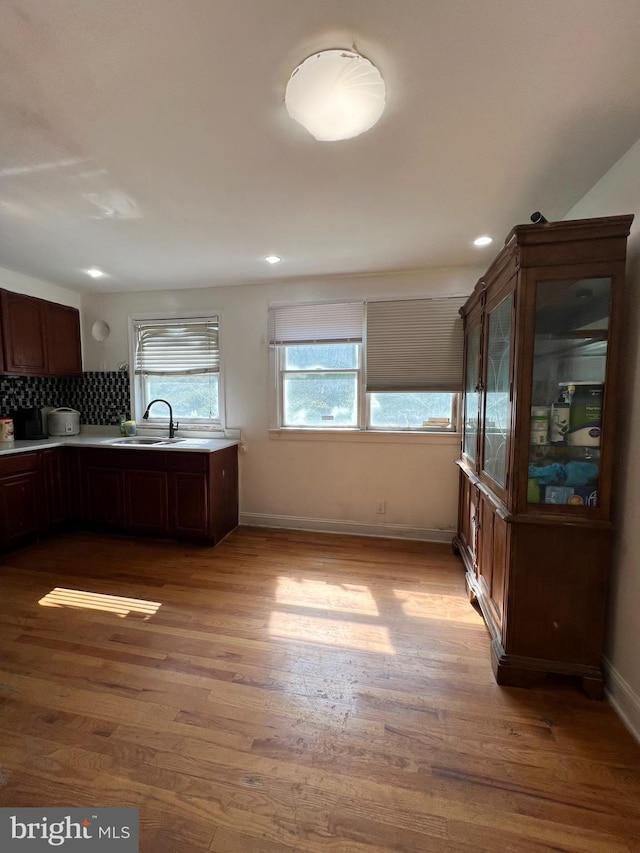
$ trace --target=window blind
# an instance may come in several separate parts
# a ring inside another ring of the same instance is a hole
[[[462,388],[463,345],[463,325],[458,310],[465,300],[461,297],[368,302],[366,317],[366,392],[459,392]]]
[[[179,375],[218,373],[220,368],[219,337],[218,317],[192,320],[174,319],[167,321],[133,321],[136,344],[135,359],[135,374],[158,375]]]
[[[302,345],[314,343],[358,343],[362,341],[363,321],[363,302],[349,303],[305,304],[269,308],[268,327],[270,345]]]

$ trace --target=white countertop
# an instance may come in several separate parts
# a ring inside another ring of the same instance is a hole
[[[186,451],[210,453],[240,444],[238,440],[222,439],[202,439],[175,437],[180,439],[180,443],[172,444],[140,445],[122,444],[116,443],[123,437],[111,431],[102,433],[94,432],[72,436],[53,437],[37,440],[16,440],[12,442],[0,442],[0,455],[12,454],[65,446],[112,448],[123,451],[132,449],[150,451],[158,450],[174,452]]]

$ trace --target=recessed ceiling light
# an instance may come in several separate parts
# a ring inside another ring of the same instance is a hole
[[[269,264],[275,264],[281,262],[282,258],[278,256],[274,255],[269,255],[265,257],[265,259]]]
[[[93,278],[100,278],[106,275],[101,269],[95,268],[90,268],[85,270],[86,274]]]
[[[489,236],[480,236],[473,241],[474,245],[480,247],[488,245],[493,242],[493,238]]]

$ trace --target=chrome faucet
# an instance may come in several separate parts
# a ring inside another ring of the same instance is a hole
[[[173,438],[175,434],[175,430],[179,428],[179,424],[177,421],[174,426],[173,417],[172,405],[168,401],[158,398],[151,401],[148,405],[143,415],[143,419],[148,420],[149,416],[149,412],[152,405],[157,402],[163,402],[169,407],[169,438]]]

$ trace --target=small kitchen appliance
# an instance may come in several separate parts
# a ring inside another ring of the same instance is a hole
[[[54,436],[77,435],[81,429],[79,424],[80,414],[78,411],[67,407],[59,407],[49,412],[48,419],[48,429],[49,435]]]
[[[15,439],[28,440],[48,438],[48,435],[42,409],[37,407],[17,409],[11,412],[10,416],[14,424],[14,435]]]

